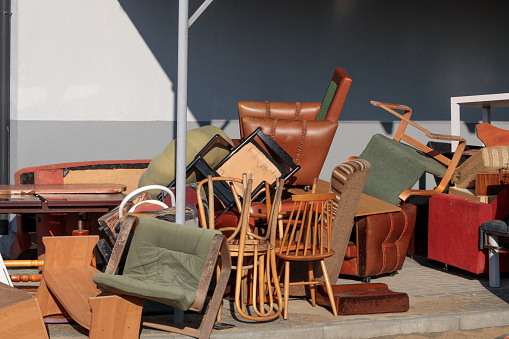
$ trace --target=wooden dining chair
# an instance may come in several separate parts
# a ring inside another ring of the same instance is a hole
[[[291,285],[309,285],[311,294],[312,306],[316,307],[316,285],[325,285],[332,307],[333,315],[337,315],[332,289],[324,259],[331,257],[335,252],[331,249],[333,201],[336,196],[336,193],[312,193],[292,196],[293,206],[287,219],[282,226],[283,234],[277,246],[276,253],[277,258],[282,260],[284,273],[284,310],[283,314],[284,319],[288,319],[289,289]],[[308,281],[296,281],[290,282],[290,264],[295,261],[308,263]],[[324,281],[315,279],[313,271],[313,261],[319,261],[323,272]]]

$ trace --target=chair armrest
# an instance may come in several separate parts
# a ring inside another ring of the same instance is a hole
[[[444,189],[439,189],[438,187],[433,190],[424,190],[408,189],[402,192],[399,196],[403,203],[404,202],[411,196],[415,195],[420,196],[430,196],[441,193]]]
[[[445,140],[453,141],[457,141],[461,142],[466,143],[466,140],[463,138],[459,136],[450,135],[440,134],[431,133],[427,133],[426,136],[432,139]]]

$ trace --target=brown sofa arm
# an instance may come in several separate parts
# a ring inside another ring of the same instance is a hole
[[[416,206],[411,204],[406,204],[401,207],[401,212],[388,213],[372,215],[362,218],[356,222],[356,236],[358,271],[358,276],[363,277],[367,277],[394,272],[402,268],[410,241],[414,230],[417,210]]]

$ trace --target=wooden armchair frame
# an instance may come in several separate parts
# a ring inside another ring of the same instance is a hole
[[[408,189],[402,192],[399,197],[402,201],[406,201],[410,195],[431,195],[440,193],[449,185],[452,175],[458,164],[465,148],[466,144],[466,140],[462,137],[449,135],[437,134],[431,132],[414,122],[410,120],[412,112],[411,108],[407,106],[398,104],[384,103],[375,101],[371,101],[372,105],[382,108],[392,114],[401,119],[399,126],[392,140],[400,142],[404,141],[414,147],[443,164],[447,167],[445,174],[437,187],[433,190],[424,190]],[[449,141],[458,141],[458,145],[451,160],[425,145],[405,133],[408,125],[413,126],[425,134],[428,138],[433,139]],[[402,110],[403,114],[398,113],[394,110]]]
[[[43,279],[37,292],[43,316],[58,314],[69,315],[81,325],[90,330],[89,338],[98,338],[139,337],[140,323],[147,326],[200,338],[209,337],[222,302],[222,298],[231,270],[231,259],[224,235],[216,235],[210,248],[205,267],[198,288],[194,303],[188,309],[201,312],[204,306],[217,259],[221,267],[221,273],[217,280],[215,289],[206,314],[202,319],[201,329],[191,328],[184,324],[168,324],[153,320],[141,318],[142,308],[147,298],[117,290],[118,294],[103,294],[92,280],[92,276],[100,272],[89,265],[92,251],[98,240],[98,236],[64,237],[43,238],[47,248]],[[139,221],[136,216],[127,215],[122,223],[121,229],[118,235],[105,273],[116,274],[121,259],[128,242],[129,234]]]

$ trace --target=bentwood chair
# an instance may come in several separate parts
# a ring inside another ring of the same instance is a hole
[[[198,204],[202,227],[219,230],[227,236],[227,241],[232,257],[236,259],[232,268],[236,270],[235,289],[235,303],[238,313],[246,319],[258,321],[267,321],[277,318],[282,310],[282,298],[276,270],[274,251],[275,230],[277,226],[277,205],[272,204],[273,209],[272,214],[274,218],[269,220],[265,214],[261,220],[269,221],[265,230],[260,232],[254,228],[254,220],[251,214],[252,180],[248,180],[245,174],[242,178],[209,177],[199,183],[197,190],[198,194]],[[236,203],[237,210],[230,210],[223,214],[224,205],[216,203],[218,193],[216,187],[228,187]],[[281,180],[275,194],[276,201],[280,201],[283,189],[284,180]],[[204,186],[208,189],[207,199],[201,194]],[[254,314],[248,314],[248,305],[252,305]]]
[[[333,315],[337,315],[332,289],[324,259],[331,257],[335,253],[331,248],[333,203],[336,193],[313,194],[292,195],[293,206],[287,219],[282,226],[283,232],[276,253],[277,258],[282,261],[284,273],[284,319],[288,319],[289,289],[291,285],[309,285],[311,294],[312,306],[316,307],[316,285],[325,285],[332,307]],[[308,281],[290,282],[290,262],[308,262]],[[315,279],[313,269],[313,261],[318,261],[322,267],[324,281]]]

